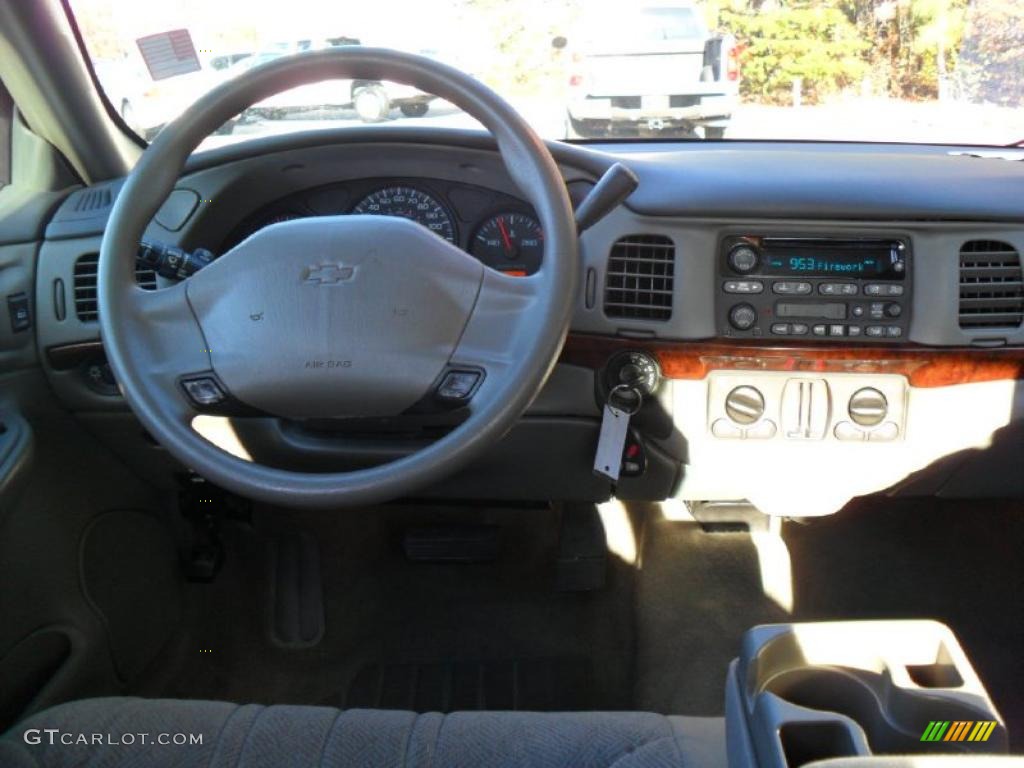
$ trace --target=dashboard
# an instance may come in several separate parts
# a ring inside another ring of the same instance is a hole
[[[752,143],[660,144],[550,145],[575,206],[614,163],[623,163],[640,178],[636,192],[579,238],[583,279],[562,359],[529,413],[496,450],[434,492],[445,497],[596,500],[609,498],[702,501],[749,500],[765,511],[790,517],[833,513],[854,496],[875,492],[1024,496],[1024,479],[1016,469],[1024,445],[1024,292],[1020,258],[1024,251],[1024,152],[982,157],[968,148]],[[261,139],[196,155],[145,235],[148,239],[223,253],[259,229],[298,217],[385,214],[412,218],[492,268],[523,275],[537,271],[543,234],[488,138],[473,132],[374,128]],[[104,370],[95,307],[95,254],[120,181],[72,192],[49,222],[36,269],[37,341],[51,385],[66,407],[93,423],[130,464],[152,456]],[[248,450],[265,462],[292,468],[355,468],[395,457],[452,427],[443,421],[354,425],[264,423],[249,419],[233,425]],[[651,395],[631,421],[624,472],[616,484],[593,475],[593,452],[607,393],[634,369],[651,373]],[[152,287],[161,281],[140,272],[140,281]]]

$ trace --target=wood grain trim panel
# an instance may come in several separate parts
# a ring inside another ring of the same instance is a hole
[[[613,353],[624,350],[643,350],[653,355],[659,362],[664,376],[669,379],[698,380],[716,370],[786,371],[865,373],[887,373],[905,375],[912,386],[926,388],[991,381],[1024,379],[1024,348],[981,349],[977,348],[934,348],[919,346],[840,347],[818,346],[760,346],[714,342],[672,342],[628,339],[584,334],[570,334],[561,356],[561,362],[599,369]]]

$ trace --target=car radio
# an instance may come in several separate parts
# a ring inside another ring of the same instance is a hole
[[[910,319],[911,257],[909,240],[901,238],[846,238],[736,235],[723,238],[719,252],[716,316],[720,336],[732,338],[756,338],[777,340],[828,341],[839,338],[867,342],[901,342],[907,337]]]

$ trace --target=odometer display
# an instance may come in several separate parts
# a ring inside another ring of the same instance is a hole
[[[412,187],[396,186],[381,189],[370,194],[356,205],[351,213],[358,214],[395,216],[415,221],[452,243],[456,244],[455,226],[451,216],[437,199],[426,193]]]
[[[470,244],[470,252],[486,265],[500,271],[531,275],[539,269],[543,253],[544,239],[540,225],[534,217],[523,213],[511,212],[497,214],[489,218],[479,227]]]

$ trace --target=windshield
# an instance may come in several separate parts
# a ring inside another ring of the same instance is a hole
[[[598,0],[379,0],[365,4],[294,0],[284,4],[235,0],[163,0],[159,5],[128,0],[71,0],[70,4],[99,81],[113,108],[138,135],[149,139],[205,91],[256,66],[294,53],[348,45],[386,46],[428,56],[466,71],[495,88],[547,139],[733,139],[820,140],[1006,145],[1024,141],[1024,0],[704,0],[700,2],[602,2]],[[474,127],[477,123],[454,107],[416,89],[387,82],[331,81],[299,87],[252,106],[205,141],[203,148],[272,133],[360,125]]]

